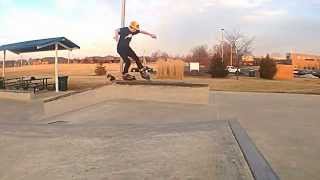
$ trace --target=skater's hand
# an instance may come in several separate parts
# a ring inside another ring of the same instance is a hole
[[[157,39],[157,36],[154,34],[149,35],[152,37],[150,38]]]
[[[150,33],[146,31],[140,30],[140,34],[141,33],[145,35],[149,36],[154,39],[157,39],[157,36],[154,34]]]

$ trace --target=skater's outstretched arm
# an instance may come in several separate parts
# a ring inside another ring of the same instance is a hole
[[[116,29],[115,32],[114,40],[115,39],[118,43],[119,39],[120,34],[119,36],[120,30],[121,29]]]
[[[140,33],[147,35],[154,39],[155,39],[158,37],[154,34],[150,33],[146,31],[140,30]]]

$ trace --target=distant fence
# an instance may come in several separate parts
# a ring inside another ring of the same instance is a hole
[[[162,59],[157,61],[157,66],[156,64],[157,70],[157,78],[160,79],[169,79],[182,80],[184,77],[184,61],[180,60],[166,59],[168,60]]]

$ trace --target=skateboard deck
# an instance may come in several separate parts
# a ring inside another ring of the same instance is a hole
[[[114,75],[110,74],[108,74],[107,77],[108,80],[112,82],[117,81],[142,81],[140,80],[139,80],[135,78],[131,80],[124,80],[121,78],[117,79]],[[148,74],[147,78],[143,79],[143,80],[147,81],[151,81],[151,76],[148,72]]]

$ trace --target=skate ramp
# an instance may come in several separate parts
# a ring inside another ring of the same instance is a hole
[[[125,81],[124,84],[117,84],[106,86],[96,89],[66,97],[60,99],[56,99],[53,101],[49,101],[44,104],[45,114],[45,118],[81,109],[91,105],[107,101],[123,99],[130,100],[136,100],[173,103],[192,104],[207,105],[209,102],[209,90],[208,85],[191,84],[183,83],[178,83],[169,82],[171,83],[158,82],[155,84],[150,84],[146,81],[143,83],[136,81],[137,84],[128,84]]]

